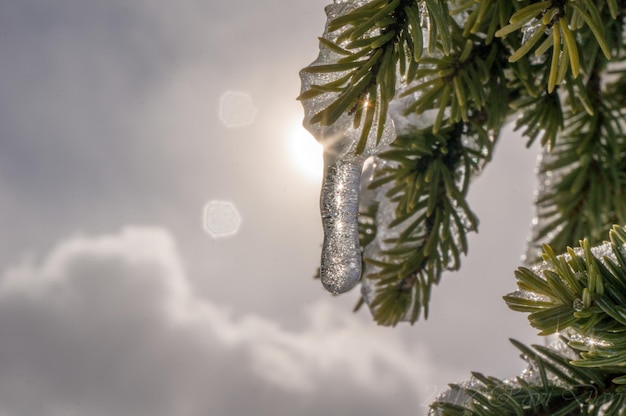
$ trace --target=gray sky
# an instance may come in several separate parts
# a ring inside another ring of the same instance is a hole
[[[524,149],[525,139],[510,133],[503,135],[493,162],[473,185],[470,203],[482,221],[460,273],[447,275],[434,293],[429,321],[390,329],[375,326],[366,311],[350,313],[358,293],[332,298],[312,276],[318,264],[322,236],[318,208],[319,180],[299,167],[293,148],[314,139],[302,135],[298,70],[317,57],[317,37],[323,32],[325,1],[191,1],[0,0],[0,231],[0,415],[181,416],[303,414],[378,415],[426,414],[426,406],[448,383],[466,379],[472,369],[503,377],[513,377],[525,367],[507,338],[538,343],[524,316],[508,311],[500,297],[514,289],[513,271],[519,264],[532,214],[535,151]],[[236,235],[214,239],[203,228],[203,210],[210,201],[230,202],[242,219]]]

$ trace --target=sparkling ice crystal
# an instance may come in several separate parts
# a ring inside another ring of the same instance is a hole
[[[358,197],[362,163],[354,160],[340,160],[327,168],[323,184],[320,206],[324,230],[324,240],[321,264],[321,271],[322,283],[327,290],[333,293],[342,293],[354,286],[359,280],[361,272],[361,256],[359,242],[358,221]]]

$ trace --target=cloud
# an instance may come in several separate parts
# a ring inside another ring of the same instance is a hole
[[[384,338],[372,336],[377,329],[344,311],[339,311],[325,303],[315,303],[293,314],[306,314],[305,326],[290,330],[262,316],[252,315],[240,316],[217,303],[196,297],[189,284],[173,239],[167,231],[159,228],[127,227],[117,234],[94,237],[75,237],[61,242],[38,264],[27,262],[6,270],[0,281],[0,413],[9,416],[46,415],[186,416],[215,415],[313,414],[372,415],[391,409],[393,414],[426,413],[420,406],[419,392],[431,375],[427,350],[408,346],[392,333]]]

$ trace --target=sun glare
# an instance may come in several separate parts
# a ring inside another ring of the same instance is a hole
[[[292,162],[301,173],[312,180],[321,181],[323,172],[323,164],[322,147],[305,128],[297,122],[289,133],[289,141],[290,153]]]

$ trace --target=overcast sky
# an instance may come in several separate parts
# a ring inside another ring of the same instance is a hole
[[[321,415],[427,414],[427,405],[449,383],[467,379],[471,370],[512,378],[525,367],[507,338],[539,343],[523,315],[508,311],[500,297],[515,289],[513,271],[519,264],[532,216],[535,151],[524,149],[525,139],[510,133],[503,135],[492,163],[473,185],[470,204],[482,221],[460,272],[447,275],[434,291],[429,321],[389,329],[375,326],[366,310],[350,312],[358,293],[332,298],[312,277],[318,264],[322,237],[318,200],[321,173],[311,176],[297,159],[297,148],[315,141],[302,133],[298,70],[315,59],[325,20],[323,8],[327,0],[187,1],[0,0],[0,367],[0,416],[66,415],[95,416]],[[207,206],[219,210],[232,206],[240,223],[236,231],[222,237],[208,234],[203,223]]]

